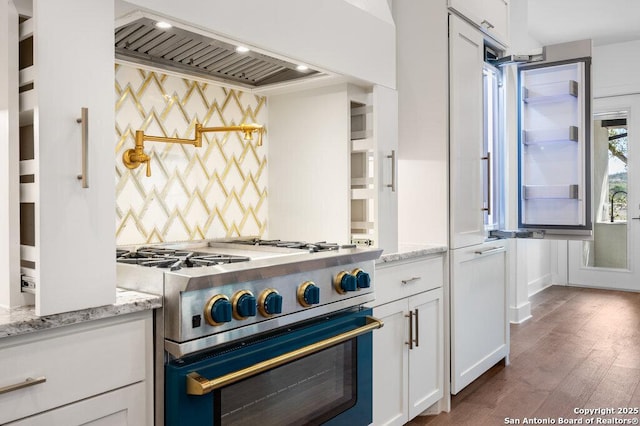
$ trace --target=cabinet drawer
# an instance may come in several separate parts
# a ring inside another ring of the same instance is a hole
[[[399,262],[395,262],[388,265],[382,264],[376,265],[375,282],[375,287],[376,299],[370,306],[376,306],[413,295],[421,292],[443,286],[443,256],[436,256],[434,257],[422,258],[410,261]]]
[[[145,350],[148,340],[150,343],[151,321],[150,314],[146,317],[131,321],[99,321],[21,336],[11,337],[0,340],[0,363],[3,372],[0,378],[0,388],[24,382],[28,378],[46,378],[46,382],[0,394],[0,424],[21,418],[144,380],[146,371]]]

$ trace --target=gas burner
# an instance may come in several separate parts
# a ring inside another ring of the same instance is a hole
[[[142,247],[135,251],[116,250],[117,262],[150,267],[167,268],[172,271],[188,268],[204,266],[212,266],[216,265],[249,261],[250,257],[212,253],[196,252],[156,247]]]
[[[296,241],[271,240],[251,239],[242,239],[238,240],[230,241],[230,243],[259,246],[269,246],[286,248],[306,250],[310,252],[315,252],[337,250],[340,248],[347,248],[347,246],[342,246],[335,243],[327,243],[326,241],[311,243]],[[348,246],[350,248],[354,246]]]

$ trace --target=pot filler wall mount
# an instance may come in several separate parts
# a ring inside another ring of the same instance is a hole
[[[239,131],[244,133],[244,139],[248,141],[252,141],[254,132],[258,132],[258,138],[257,145],[262,146],[262,137],[265,130],[264,126],[254,123],[244,124],[234,126],[204,127],[200,124],[195,124],[195,135],[194,139],[146,135],[143,130],[136,130],[135,137],[135,147],[124,152],[122,157],[124,165],[130,169],[134,169],[146,162],[146,176],[150,178],[151,174],[150,161],[152,157],[144,152],[144,141],[186,144],[190,144],[198,148],[202,146],[202,137],[203,133],[214,132],[220,132]]]

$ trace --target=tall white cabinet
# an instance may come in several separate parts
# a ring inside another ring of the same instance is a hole
[[[20,93],[18,104],[10,107],[18,112],[19,135],[8,142],[20,146],[20,259],[23,288],[35,294],[35,307],[37,315],[46,315],[113,303],[115,299],[114,216],[115,207],[113,130],[114,112],[112,104],[114,73],[113,33],[114,11],[113,0],[86,2],[79,0],[61,0],[56,2],[33,0],[32,10],[20,9],[19,44],[20,55],[12,57],[12,66],[19,70],[18,86],[9,89]],[[13,291],[22,284],[14,278],[8,283]]]
[[[485,152],[484,139],[485,105],[483,76],[485,35],[468,22],[453,14],[449,16],[450,110],[450,249],[451,393],[456,394],[501,359],[508,360],[509,350],[507,262],[509,244],[507,240],[486,241],[485,216],[488,205],[484,199],[483,182],[490,156]]]

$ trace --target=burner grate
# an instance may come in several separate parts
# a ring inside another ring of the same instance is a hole
[[[231,241],[231,243],[259,246],[269,246],[287,248],[308,250],[310,252],[317,252],[322,251],[337,250],[341,248],[349,248],[354,246],[341,246],[335,243],[329,243],[325,241],[310,243],[298,241],[268,240],[254,239],[243,239]]]
[[[208,266],[249,261],[249,257],[213,253],[195,252],[156,247],[142,247],[135,251],[116,250],[116,257],[117,262],[129,264],[134,264],[147,267],[167,268],[172,271],[188,268]]]

